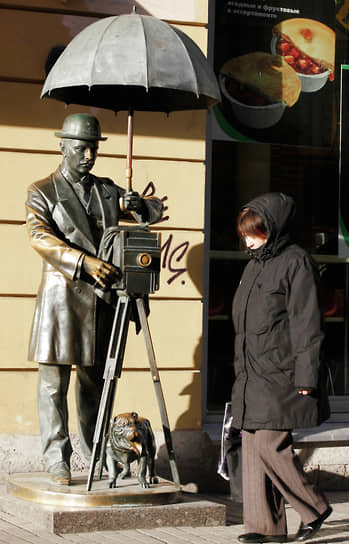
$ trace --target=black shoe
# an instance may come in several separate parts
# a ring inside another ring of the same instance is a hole
[[[238,537],[238,541],[241,542],[249,544],[252,543],[266,543],[271,542],[282,543],[287,542],[287,535],[265,535],[257,533],[248,533],[241,535]]]
[[[324,521],[329,517],[333,510],[330,505],[325,512],[318,518],[314,521],[308,524],[301,524],[294,540],[300,541],[304,541],[312,537],[317,533],[321,526]]]

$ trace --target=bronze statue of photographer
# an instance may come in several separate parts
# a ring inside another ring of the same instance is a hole
[[[103,384],[103,372],[115,308],[96,295],[95,288],[107,289],[118,277],[118,269],[98,258],[100,242],[105,229],[118,225],[119,219],[129,218],[139,222],[154,223],[162,217],[162,202],[156,198],[142,198],[135,192],[128,194],[109,179],[97,177],[90,173],[96,159],[99,141],[103,140],[98,120],[89,114],[72,114],[65,119],[61,132],[55,134],[62,139],[60,144],[63,160],[57,170],[46,178],[31,185],[28,189],[26,205],[28,231],[32,246],[43,258],[43,274],[37,297],[29,350],[29,360],[39,363],[38,404],[43,455],[47,471],[55,483],[69,485],[71,480],[70,463],[72,448],[69,436],[67,398],[72,365],[76,365],[76,401],[81,449],[88,461],[91,455],[93,436]]]

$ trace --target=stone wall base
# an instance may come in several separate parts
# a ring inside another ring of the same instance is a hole
[[[211,440],[208,434],[202,431],[173,431],[172,435],[175,453],[181,481],[186,491],[204,493],[229,493],[229,483],[216,474],[220,446],[218,442]],[[331,490],[349,489],[349,446],[337,446],[330,447],[306,447],[296,450],[306,471],[311,479],[324,489]],[[31,472],[39,472],[45,470],[41,454],[40,436],[0,434],[0,472],[3,476],[14,473]],[[156,471],[160,477],[171,480],[171,473],[162,431],[155,431],[155,436],[157,447]],[[71,461],[73,471],[86,471],[89,467],[81,454],[78,437],[72,434],[72,444],[74,450]],[[136,463],[131,469],[136,473]]]
[[[322,489],[327,490],[349,490],[349,446],[337,446],[323,446],[319,447],[315,446],[311,447],[307,446],[301,449],[296,449],[304,468],[310,479]]]

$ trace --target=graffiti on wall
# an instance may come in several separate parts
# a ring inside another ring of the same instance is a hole
[[[175,239],[175,235],[171,232],[163,242],[161,247],[162,257],[161,268],[165,269],[169,272],[169,276],[167,280],[168,285],[172,284],[176,280],[181,282],[182,285],[186,284],[183,276],[187,271],[186,262],[186,258],[190,244],[190,241],[185,241],[178,244]],[[164,204],[163,216],[161,220],[158,224],[168,221],[170,217],[168,211],[168,196],[164,196],[160,199]],[[152,196],[156,193],[156,188],[153,182],[149,182],[143,192],[143,196]]]

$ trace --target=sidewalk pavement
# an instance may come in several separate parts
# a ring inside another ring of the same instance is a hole
[[[242,509],[240,504],[231,502],[226,495],[206,495],[201,498],[227,505],[227,521],[225,526],[211,527],[167,527],[151,529],[132,529],[125,531],[106,531],[55,535],[51,533],[36,530],[30,523],[20,519],[20,511],[16,517],[0,511],[0,544],[86,544],[90,543],[99,544],[230,544],[237,542],[237,537],[244,532],[241,515]],[[333,513],[324,523],[320,531],[310,542],[314,544],[349,543],[349,491],[327,492],[326,494],[333,508]],[[299,517],[291,507],[287,505],[287,514],[289,530],[289,540],[291,541],[299,526]]]

